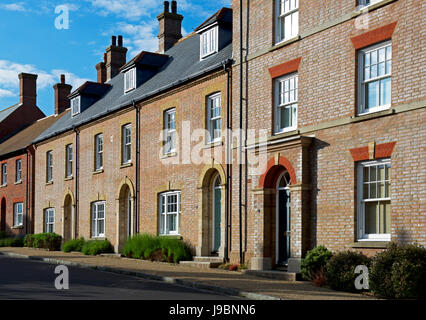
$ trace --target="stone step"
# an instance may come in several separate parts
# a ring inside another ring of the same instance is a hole
[[[210,256],[196,256],[192,259],[196,262],[205,262],[218,263],[223,264],[224,262],[224,258],[220,257]]]
[[[273,279],[289,281],[296,281],[301,280],[301,277],[299,273],[295,273],[282,271],[270,270],[242,270],[243,275],[244,274],[251,275],[257,277]]]
[[[216,262],[198,261],[180,261],[179,264],[186,266],[194,267],[203,269],[216,268],[223,263],[221,262]]]

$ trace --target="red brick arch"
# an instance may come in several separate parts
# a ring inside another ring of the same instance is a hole
[[[278,160],[278,165],[275,161],[275,157],[270,159],[267,164],[267,168],[264,174],[260,177],[259,184],[259,188],[274,188],[279,174],[283,171],[283,167],[289,173],[290,177],[290,182],[292,185],[296,184],[296,176],[295,171],[293,167],[288,159],[282,156],[280,156]]]

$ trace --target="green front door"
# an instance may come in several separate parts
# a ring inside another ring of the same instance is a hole
[[[217,252],[219,249],[221,245],[221,191],[220,187],[216,186],[215,185],[214,192],[214,239],[213,252]]]

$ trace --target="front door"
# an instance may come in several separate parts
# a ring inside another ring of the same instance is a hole
[[[221,197],[220,178],[217,178],[215,183],[213,193],[214,191],[213,207],[214,215],[213,246],[213,252],[218,252],[221,245]]]
[[[277,218],[276,216],[277,226],[276,230],[277,234],[277,244],[276,261],[277,265],[286,265],[290,256],[290,193],[289,184],[290,180],[289,176],[287,172],[284,172],[278,180],[277,189]]]
[[[6,200],[3,198],[1,202],[0,215],[0,231],[6,231]]]

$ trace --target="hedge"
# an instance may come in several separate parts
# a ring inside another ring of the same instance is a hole
[[[96,255],[104,253],[110,253],[114,252],[111,243],[107,240],[88,240],[90,241],[86,241],[82,247],[81,252],[86,255]]]
[[[0,247],[23,247],[24,245],[24,241],[22,238],[18,237],[13,237],[15,238],[1,238],[0,241]]]
[[[85,242],[84,238],[80,238],[78,239],[74,239],[70,240],[63,244],[62,248],[63,252],[69,252],[74,251],[81,252],[84,245],[86,241]]]
[[[60,235],[53,233],[39,233],[41,234],[27,235],[25,237],[24,242],[26,247],[40,248],[47,249],[51,251],[60,251],[61,248],[62,238]]]

